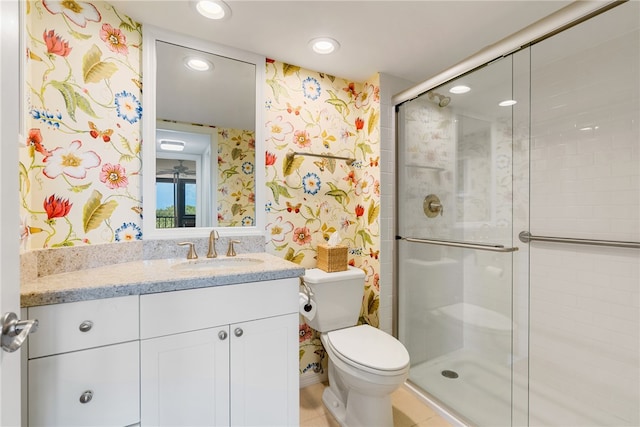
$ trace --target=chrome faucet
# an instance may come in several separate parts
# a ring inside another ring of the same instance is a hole
[[[207,255],[207,258],[216,258],[217,254],[215,246],[215,241],[219,239],[219,237],[218,233],[215,229],[211,231],[209,238],[209,247]]]
[[[234,247],[234,243],[242,243],[238,240],[230,240],[229,243],[228,250],[226,255],[229,257],[237,256],[236,255],[235,249]]]

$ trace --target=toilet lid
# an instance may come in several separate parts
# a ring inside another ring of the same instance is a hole
[[[378,329],[367,325],[362,325],[328,332],[327,338],[337,356],[357,364],[377,370],[384,371],[394,371],[401,370],[407,367],[409,363],[409,355],[405,347],[394,337]]]

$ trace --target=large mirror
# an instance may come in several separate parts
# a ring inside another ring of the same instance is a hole
[[[264,186],[260,184],[264,176],[264,164],[262,104],[262,87],[264,83],[264,57],[146,26],[144,30],[143,147],[143,221],[145,238],[166,238],[207,235],[214,226],[221,233],[231,235],[260,234],[264,228],[264,209],[256,208],[264,205]]]

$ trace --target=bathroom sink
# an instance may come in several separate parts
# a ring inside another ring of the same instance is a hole
[[[263,260],[254,258],[240,258],[230,257],[224,258],[214,258],[198,260],[190,260],[174,265],[173,268],[177,270],[188,271],[193,271],[216,270],[240,269],[248,267],[256,266],[263,263]]]

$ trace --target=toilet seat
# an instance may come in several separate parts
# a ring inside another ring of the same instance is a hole
[[[326,344],[330,345],[335,355],[346,363],[367,372],[382,375],[396,375],[408,368],[410,359],[406,348],[394,337],[380,330],[369,325],[361,325],[333,331],[326,333]]]

